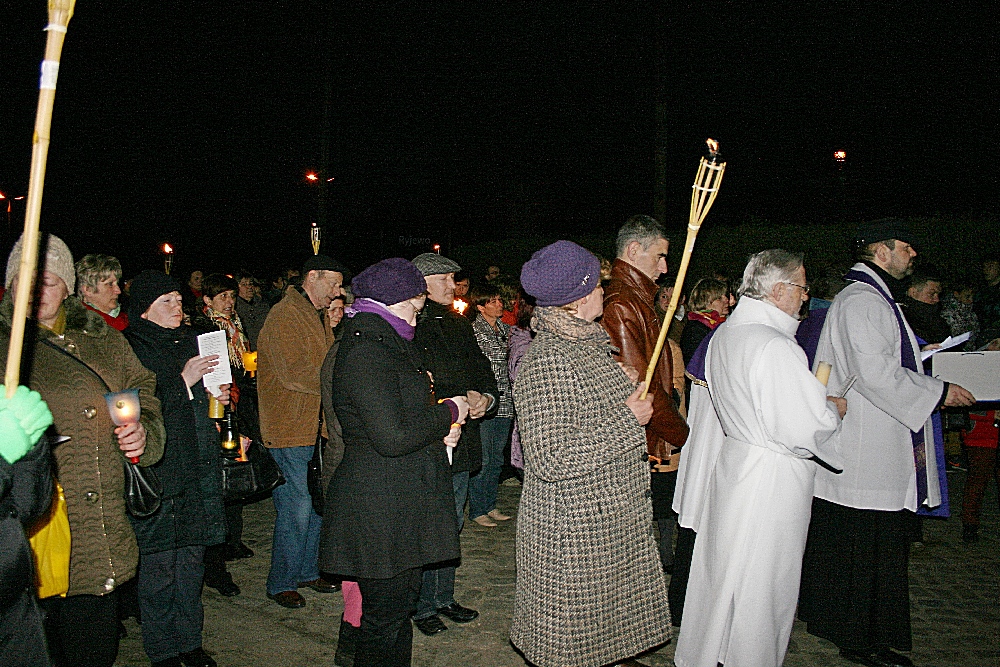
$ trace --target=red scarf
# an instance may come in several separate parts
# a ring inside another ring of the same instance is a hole
[[[705,325],[711,330],[713,330],[726,320],[726,317],[721,315],[716,310],[710,310],[708,311],[694,311],[688,312],[687,316],[688,320],[697,321]]]

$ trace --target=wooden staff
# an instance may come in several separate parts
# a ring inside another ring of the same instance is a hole
[[[717,195],[725,168],[726,162],[718,162],[718,142],[708,138],[709,156],[701,158],[693,187],[686,243],[676,278],[672,297],[652,355],[646,370],[645,381],[645,388],[640,398],[645,399],[650,389],[652,378],[680,297],[686,273],[697,235],[703,222]]]
[[[73,14],[76,0],[48,0],[49,20],[45,56],[41,66],[40,87],[33,140],[33,147],[22,244],[22,253],[17,285],[5,376],[6,396],[12,398],[18,385],[25,324],[36,266],[39,241],[39,226],[41,203],[50,137],[51,120],[61,53],[68,24]]]

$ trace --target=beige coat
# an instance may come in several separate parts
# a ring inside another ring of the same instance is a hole
[[[25,348],[34,359],[23,359],[21,383],[39,392],[53,413],[55,433],[71,439],[53,447],[57,477],[64,488],[72,540],[68,595],[104,595],[135,576],[139,553],[135,536],[125,511],[123,457],[118,447],[104,393],[137,387],[140,391],[141,421],[147,432],[145,451],[139,465],[149,466],[162,457],[165,437],[159,402],[155,395],[155,375],[142,365],[121,333],[107,325],[99,313],[87,310],[75,296],[65,299],[66,329],[61,337],[39,327],[35,346]],[[9,291],[0,305],[0,360],[6,362],[13,305]]]
[[[289,288],[281,301],[272,308],[258,338],[258,392],[261,434],[266,448],[281,448],[314,445],[321,402],[320,371],[327,353],[333,342],[333,335],[324,313],[322,319],[310,300],[295,288]]]

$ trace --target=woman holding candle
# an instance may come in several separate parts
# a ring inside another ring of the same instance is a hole
[[[465,395],[435,402],[432,385],[413,340],[417,314],[424,306],[426,285],[423,274],[408,260],[394,257],[375,264],[355,277],[352,284],[356,299],[348,313],[333,372],[332,401],[343,432],[344,454],[327,489],[320,546],[320,570],[356,579],[364,602],[354,659],[355,667],[404,667],[410,665],[412,642],[411,617],[418,603],[423,566],[459,557],[458,534],[448,450],[457,445],[469,405]]]
[[[66,597],[53,596],[40,601],[46,613],[46,633],[50,652],[57,665],[112,666],[118,652],[118,587],[134,577],[139,557],[134,531],[125,514],[123,457],[139,457],[139,466],[156,464],[163,452],[164,433],[153,373],[144,368],[121,333],[110,327],[98,313],[89,310],[74,296],[75,278],[73,259],[68,247],[58,238],[49,234],[40,247],[34,302],[29,312],[37,325],[26,352],[33,362],[25,367],[24,385],[40,393],[53,414],[55,435],[67,438],[52,447],[58,478],[64,489],[71,534],[68,589]],[[139,389],[141,416],[137,423],[114,427],[103,395],[131,388]],[[0,360],[5,361],[9,342],[15,289],[8,289],[0,306]],[[7,287],[14,288],[23,248],[20,239],[11,252],[7,267]]]
[[[217,428],[208,416],[207,393],[201,378],[220,362],[217,356],[199,357],[194,330],[184,324],[180,287],[172,277],[157,271],[144,271],[134,278],[126,336],[143,365],[156,374],[156,396],[160,399],[166,431],[166,444],[162,460],[155,467],[163,488],[160,510],[150,517],[133,521],[141,553],[138,587],[144,649],[155,667],[210,666],[217,663],[202,650],[203,610],[200,596],[206,547],[224,542],[225,526],[221,481],[221,463]],[[220,401],[228,405],[228,388],[224,388]]]

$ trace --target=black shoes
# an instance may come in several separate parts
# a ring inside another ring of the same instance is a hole
[[[226,597],[231,597],[239,595],[241,591],[239,587],[233,580],[232,575],[228,572],[223,571],[212,576],[206,576],[204,582],[207,587],[215,589],[222,595]]]
[[[330,582],[321,577],[319,578],[305,582],[301,582],[297,584],[298,588],[309,588],[319,593],[332,593],[341,590],[341,582]]]
[[[479,616],[479,612],[475,610],[461,606],[457,602],[453,602],[448,605],[437,609],[438,614],[442,615],[458,623],[466,623],[470,622]]]
[[[447,630],[447,626],[443,623],[437,615],[421,619],[414,619],[413,622],[417,629],[425,635],[431,636]]]
[[[227,561],[250,558],[254,556],[253,550],[251,549],[241,541],[236,545],[227,545],[224,560]]]
[[[200,647],[192,651],[180,653],[179,656],[181,663],[186,667],[217,667],[217,662],[205,652],[202,647]]]
[[[360,634],[360,629],[351,625],[342,619],[337,644],[337,648],[334,660],[334,664],[339,667],[353,667],[355,651]]]
[[[306,600],[296,591],[284,591],[273,595],[267,593],[267,597],[277,603],[281,606],[290,609],[298,609],[306,606]]]
[[[840,651],[840,656],[849,661],[869,667],[914,667],[913,663],[910,659],[887,648],[881,649],[877,651],[861,651],[841,648]]]

